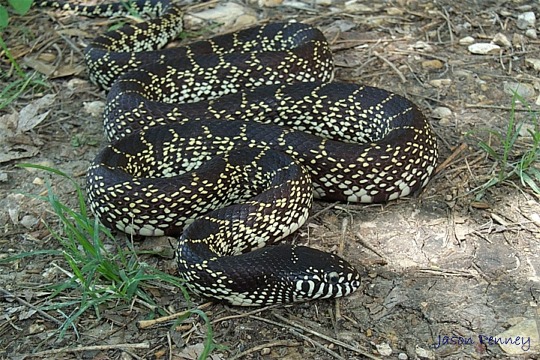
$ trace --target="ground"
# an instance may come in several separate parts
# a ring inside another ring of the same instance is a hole
[[[535,115],[526,106],[538,109],[540,54],[535,25],[522,14],[538,12],[538,3],[531,1],[346,1],[282,1],[236,2],[214,1],[188,8],[187,29],[188,38],[205,37],[257,23],[292,19],[316,25],[327,36],[335,55],[337,79],[382,87],[410,98],[426,113],[438,137],[440,158],[436,174],[421,195],[384,204],[368,205],[316,203],[307,225],[300,230],[293,241],[340,254],[365,272],[362,289],[345,299],[249,310],[210,303],[204,307],[219,346],[212,353],[212,358],[280,359],[447,358],[538,358],[539,351],[540,209],[537,195],[515,177],[482,191],[482,185],[497,177],[500,164],[477,145],[481,140],[500,150],[503,146],[495,134],[505,132],[510,120],[530,122]],[[57,328],[73,308],[47,309],[55,301],[46,285],[66,281],[68,275],[57,269],[67,267],[63,256],[49,253],[19,258],[17,254],[61,248],[51,234],[59,224],[48,203],[27,195],[45,195],[48,183],[61,200],[75,209],[77,197],[70,182],[47,172],[18,168],[20,162],[39,164],[59,169],[83,184],[85,171],[98,150],[105,144],[99,113],[106,94],[88,81],[81,55],[83,47],[94,35],[119,20],[90,19],[48,9],[32,9],[27,15],[13,17],[3,38],[23,71],[41,73],[49,85],[28,90],[0,110],[1,163],[0,176],[0,223],[4,224],[0,239],[0,310],[0,358],[151,358],[192,359],[199,355],[208,330],[202,318],[193,314],[178,323],[162,322],[148,328],[137,328],[137,321],[157,315],[140,303],[105,303],[97,312],[91,309],[60,339]],[[172,314],[188,308],[178,288],[161,286],[153,290],[159,307]],[[141,255],[141,260],[174,275],[174,263],[169,256]],[[513,162],[531,146],[529,132],[521,131],[508,157]],[[495,43],[499,47],[479,55],[469,44]],[[514,103],[511,89],[517,89],[523,98]],[[62,302],[70,300],[76,293],[61,293]],[[2,56],[2,72],[11,68]],[[193,296],[195,307],[206,301]],[[158,247],[154,241],[137,247]],[[506,340],[506,345],[495,344],[496,339]]]

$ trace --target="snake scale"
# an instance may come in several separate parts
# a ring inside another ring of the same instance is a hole
[[[394,93],[368,86],[333,81],[333,60],[327,41],[319,30],[302,23],[273,23],[219,36],[182,47],[160,49],[182,30],[183,9],[165,0],[146,0],[130,4],[136,12],[152,12],[152,19],[101,34],[86,47],[85,56],[91,80],[109,90],[104,118],[106,133],[111,143],[98,154],[87,172],[88,201],[93,212],[106,226],[129,234],[146,236],[169,235],[178,237],[177,258],[180,275],[196,293],[236,305],[264,305],[345,296],[360,287],[360,275],[350,264],[338,256],[307,247],[280,243],[307,220],[314,196],[322,200],[366,203],[390,201],[417,192],[429,181],[437,161],[436,139],[425,117],[413,103]],[[62,2],[45,2],[41,5],[73,10],[84,15],[110,16],[124,10],[121,5],[80,6]]]

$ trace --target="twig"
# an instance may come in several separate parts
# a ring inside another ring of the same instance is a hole
[[[447,24],[450,37],[450,44],[454,44],[455,43],[454,36],[452,28],[452,24],[450,18],[450,16],[447,11],[446,8],[443,7],[443,14],[442,14]]]
[[[534,110],[536,109],[529,107],[522,108],[506,106],[497,105],[477,104],[465,104],[465,107],[468,108],[489,109],[493,109],[510,111],[529,112],[534,111],[538,111],[538,109]]]
[[[288,328],[290,332],[298,329],[312,334],[336,345],[341,346],[347,349],[362,355],[368,358],[373,359],[380,360],[380,358],[373,355],[369,353],[367,349],[360,349],[356,347],[352,346],[341,341],[330,337],[290,321],[277,314],[274,314],[277,318],[285,322],[285,324],[264,318],[256,316],[250,316],[250,318],[275,325],[281,327]]]
[[[407,80],[403,74],[394,64],[384,57],[377,52],[375,51],[373,51],[373,55],[375,56],[390,66],[393,71],[400,77],[402,83],[406,83],[408,81]]]
[[[452,154],[443,161],[436,169],[434,174],[437,174],[444,169],[452,162],[463,152],[468,148],[468,144],[463,143],[455,149]]]
[[[215,324],[223,321],[237,319],[246,317],[274,308],[284,306],[281,304],[275,304],[277,305],[272,305],[261,308],[258,308],[254,310],[248,312],[244,312],[236,315],[233,315],[225,316],[214,320],[210,323]]]
[[[338,202],[334,202],[329,204],[322,209],[318,211],[311,216],[311,219],[318,217],[318,216],[327,211],[331,209],[340,203]]]
[[[161,323],[170,321],[187,314],[192,310],[185,310],[180,312],[162,317],[156,319],[148,320],[142,320],[137,322],[137,327],[140,329],[145,329],[151,326]],[[208,302],[198,306],[197,309],[202,310],[208,307],[212,304],[212,302]]]
[[[97,351],[109,350],[116,349],[150,349],[150,344],[146,342],[141,342],[143,343],[139,343],[129,344],[130,343],[122,344],[96,345],[92,346],[70,347],[48,350],[31,354],[26,354],[26,356],[34,357],[38,357],[72,352]]]
[[[422,268],[417,270],[417,272],[437,276],[449,277],[447,276],[454,277],[473,278],[476,276],[470,272],[456,270],[448,269],[440,269]]]
[[[307,336],[300,333],[300,332],[290,328],[290,332],[295,336],[299,337],[324,351],[325,352],[329,354],[333,357],[340,360],[346,360],[345,358],[341,356],[337,353],[330,349],[326,347],[322,344]]]
[[[31,304],[21,298],[2,288],[0,288],[0,292],[4,294],[7,297],[11,297],[13,298],[22,305],[30,308],[34,310],[39,314],[49,320],[58,324],[62,326],[63,322],[53,317],[42,310]]]
[[[230,360],[234,360],[242,358],[250,354],[260,351],[265,348],[281,346],[293,347],[302,345],[301,344],[301,343],[288,340],[279,340],[273,342],[259,345],[242,352],[230,358]]]

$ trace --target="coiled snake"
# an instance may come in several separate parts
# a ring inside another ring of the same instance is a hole
[[[200,294],[238,305],[261,305],[349,295],[360,286],[360,276],[352,266],[337,256],[306,247],[286,244],[273,245],[299,228],[308,218],[313,196],[324,200],[367,203],[388,201],[416,192],[428,182],[437,161],[436,139],[425,118],[415,105],[404,98],[388,91],[361,85],[333,82],[333,61],[326,39],[317,29],[301,23],[277,23],[256,27],[178,48],[157,50],[182,31],[182,9],[165,1],[146,1],[131,5],[138,11],[156,10],[154,19],[106,33],[93,40],[86,49],[85,56],[91,80],[109,90],[105,115],[105,130],[112,143],[99,153],[87,173],[88,201],[93,212],[107,226],[130,234],[179,236],[177,255],[180,274],[191,288]],[[48,2],[41,4],[75,10],[86,15],[110,16],[119,9],[119,5],[81,7],[67,3]]]

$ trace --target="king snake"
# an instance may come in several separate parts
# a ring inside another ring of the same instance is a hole
[[[360,276],[354,267],[338,256],[302,246],[277,243],[295,231],[307,220],[314,196],[322,200],[365,203],[384,202],[418,192],[430,179],[438,158],[435,136],[421,111],[407,99],[388,91],[363,85],[333,82],[333,60],[327,41],[319,30],[302,23],[273,23],[219,36],[182,47],[160,49],[182,30],[183,9],[165,0],[143,0],[130,5],[137,12],[153,12],[152,19],[105,33],[92,41],[86,48],[85,57],[91,80],[108,90],[104,124],[110,144],[97,155],[87,172],[87,194],[91,210],[105,226],[134,235],[150,236],[169,235],[179,237],[176,253],[180,275],[192,290],[202,295],[237,305],[264,305],[345,296],[360,288]],[[84,15],[110,16],[124,10],[120,4],[88,6],[46,1],[40,5],[72,10]]]

